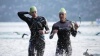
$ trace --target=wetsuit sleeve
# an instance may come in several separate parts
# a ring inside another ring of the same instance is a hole
[[[53,24],[52,29],[50,34],[52,34],[54,29],[54,25]]]
[[[73,24],[71,30],[72,37],[73,35],[75,37],[77,33],[76,29],[75,31]]]
[[[30,14],[27,12],[18,12],[18,15],[20,18],[21,19],[24,21],[28,22],[29,21],[29,17],[26,17],[25,14]]]
[[[43,17],[44,20],[43,25],[45,28],[47,32],[49,29],[46,19]]]
[[[53,24],[52,29],[50,35],[50,37],[48,38],[52,39],[53,37],[53,31],[55,28]]]
[[[54,24],[52,27],[51,34],[50,32],[50,37],[48,38],[52,39],[54,35],[53,32],[53,30],[57,29],[58,31],[58,27]]]

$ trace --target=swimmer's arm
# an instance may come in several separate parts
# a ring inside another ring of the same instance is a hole
[[[20,19],[22,19],[22,20],[27,22],[28,20],[29,22],[29,17],[26,17],[25,14],[29,14],[29,12],[19,12],[17,13]]]
[[[52,28],[49,38],[52,39],[54,35],[53,30],[54,30],[54,26],[53,24]]]
[[[45,34],[48,34],[50,32],[49,29],[46,19],[43,17],[44,21],[43,24],[45,28],[46,32],[45,30]]]
[[[72,23],[71,32],[72,36],[76,37],[77,33],[77,29],[75,29]]]

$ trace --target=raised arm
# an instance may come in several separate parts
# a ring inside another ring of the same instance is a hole
[[[17,13],[21,20],[22,19],[24,21],[28,22],[29,21],[29,17],[26,17],[25,14],[29,14],[29,12],[19,12]]]

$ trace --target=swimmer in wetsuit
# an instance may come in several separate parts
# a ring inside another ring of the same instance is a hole
[[[43,56],[45,47],[45,40],[44,42],[45,38],[44,40],[44,34],[48,34],[49,32],[49,30],[46,19],[42,16],[38,16],[37,13],[37,8],[34,6],[33,5],[30,9],[30,12],[25,12],[27,11],[22,12],[24,11],[18,12],[18,15],[20,18],[21,19],[27,23],[30,29],[31,33],[31,37],[29,43],[28,56]],[[31,16],[33,17],[28,17],[24,15],[29,14]],[[45,29],[47,31],[44,31],[44,27]],[[35,55],[35,53],[36,53],[36,54]]]
[[[59,13],[60,22],[59,20],[57,23],[53,24],[52,29],[50,36],[50,39],[52,39],[54,34],[57,33],[58,37],[57,45],[56,52],[56,56],[60,56],[59,55],[61,56],[66,55],[67,56],[71,56],[72,52],[71,44],[70,39],[70,34],[73,34],[71,35],[75,37],[77,33],[78,26],[77,23],[74,23],[74,26],[71,21],[67,20],[66,15],[66,10],[63,8],[62,7]]]

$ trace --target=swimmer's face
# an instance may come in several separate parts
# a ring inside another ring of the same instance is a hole
[[[61,21],[65,21],[66,19],[66,13],[60,12],[59,15],[59,17]]]
[[[33,11],[35,12],[30,12],[30,14],[32,17],[36,17],[37,15],[37,11]]]

